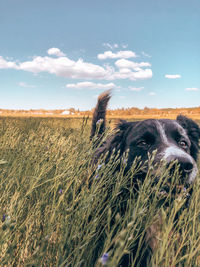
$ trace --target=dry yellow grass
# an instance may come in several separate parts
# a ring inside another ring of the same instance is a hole
[[[176,117],[180,114],[169,114],[165,113],[167,114],[154,114],[136,115],[138,114],[132,115],[107,115],[107,119],[118,119],[137,120],[142,120],[151,118],[154,119],[176,119]],[[66,115],[46,114],[34,114],[28,113],[24,114],[20,113],[15,112],[17,113],[2,113],[0,116],[1,117],[19,117],[26,118],[30,117],[41,118],[74,118],[81,119],[86,116],[74,114],[75,115]],[[200,120],[200,114],[181,114],[195,120]],[[92,114],[87,117],[92,118]]]

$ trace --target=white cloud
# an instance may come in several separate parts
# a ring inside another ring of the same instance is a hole
[[[142,62],[138,63],[125,59],[120,59],[116,61],[115,64],[119,69],[119,71],[114,73],[114,78],[121,79],[125,79],[127,78],[131,80],[148,79],[152,77],[153,75],[152,70],[148,68],[146,69],[141,69],[144,67],[150,67],[151,65],[150,63],[146,62]]]
[[[36,86],[28,84],[24,82],[20,82],[19,85],[20,87],[31,88],[35,88]]]
[[[0,69],[17,69],[17,67],[16,63],[11,61],[6,61],[1,55],[0,57]]]
[[[130,79],[134,80],[147,79],[152,78],[153,74],[151,69],[147,69],[143,70],[140,70],[134,73],[132,73],[132,79],[130,76]]]
[[[129,89],[132,91],[134,91],[138,92],[144,89],[144,87],[133,87],[129,86]]]
[[[198,88],[193,87],[191,88],[187,88],[184,90],[189,91],[198,91],[200,89]]]
[[[110,58],[109,59],[125,58],[130,58],[137,57],[136,53],[132,51],[128,50],[123,50],[125,51],[119,51],[116,53],[111,52],[113,51],[106,51],[102,54],[99,54],[97,55],[98,59],[103,60]]]
[[[115,64],[118,68],[127,68],[137,70],[135,71],[141,70],[142,67],[150,67],[151,65],[150,63],[146,62],[142,62],[138,63],[125,59],[120,59],[116,61]]]
[[[122,48],[125,49],[129,46],[126,44],[122,44]]]
[[[155,96],[157,94],[154,92],[150,92],[149,95],[151,96]]]
[[[142,55],[146,57],[151,58],[151,56],[145,52],[143,51],[142,50]]]
[[[101,44],[106,48],[112,49],[110,50],[116,49],[120,47],[124,49],[127,49],[128,45],[128,44],[123,43],[119,45],[120,44],[114,43],[115,44],[106,43]]]
[[[103,42],[103,46],[108,48],[112,50],[112,49],[120,47],[119,46],[119,45],[115,43],[116,44],[104,43]]]
[[[107,48],[113,49],[113,46],[111,44],[107,43],[103,43],[104,48],[105,47],[109,47]]]
[[[181,75],[177,74],[173,75],[166,74],[165,77],[165,78],[172,79],[177,79],[181,78]]]
[[[66,55],[58,48],[51,48],[47,50],[48,55],[54,55],[60,57],[62,57]]]
[[[144,69],[146,70],[141,69],[135,72],[132,71],[127,69],[120,69],[119,72],[114,72],[110,77],[110,79],[114,80],[115,79],[129,79],[134,81],[139,80],[152,78],[153,74],[151,69]]]
[[[36,57],[31,61],[27,61],[19,64],[19,68],[18,69],[27,71],[35,73],[43,72],[47,72],[51,74],[55,74],[55,75],[68,78],[77,79],[104,79],[110,74],[109,71],[98,65],[97,65],[90,63],[84,62],[81,58],[77,61],[70,60],[69,58],[65,57],[54,58],[48,57]]]
[[[150,68],[142,69],[143,68],[152,66],[147,62],[143,62],[137,63],[129,60],[123,59],[117,60],[115,63],[118,69],[116,70],[114,66],[109,65],[109,64],[102,66],[87,62],[85,62],[81,59],[75,61],[70,59],[66,56],[58,57],[53,57],[47,56],[43,57],[39,56],[35,56],[32,60],[22,62],[18,62],[8,61],[1,57],[0,58],[0,69],[13,69],[27,71],[36,74],[43,72],[46,72],[58,76],[72,79],[76,79],[93,80],[91,79],[112,81],[116,79],[128,79],[133,80],[148,79],[152,77],[152,71]]]
[[[100,89],[104,90],[111,89],[115,88],[117,86],[113,83],[103,84],[99,83],[87,82],[78,82],[80,83],[67,84],[66,86],[67,88],[78,89],[92,89],[92,90],[96,89]]]

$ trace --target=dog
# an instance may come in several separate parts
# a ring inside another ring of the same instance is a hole
[[[112,154],[118,154],[120,159],[127,150],[127,157],[125,173],[130,169],[135,159],[140,158],[140,164],[144,166],[136,178],[143,182],[148,171],[148,164],[144,165],[148,160],[149,155],[156,151],[154,159],[154,164],[158,163],[162,160],[166,162],[169,166],[174,160],[178,163],[181,175],[181,182],[186,187],[191,187],[194,182],[198,172],[197,161],[199,149],[200,129],[197,123],[191,119],[179,114],[175,120],[165,119],[148,119],[141,121],[135,121],[131,122],[123,120],[120,120],[115,129],[113,134],[109,137],[96,149],[93,160],[95,165],[100,157],[105,156],[105,162],[108,162]],[[94,111],[91,130],[91,139],[97,134],[99,139],[100,141],[106,128],[105,116],[108,103],[111,97],[111,91],[105,91],[98,98],[97,104]],[[151,233],[156,231],[151,229],[156,226],[152,224],[152,228],[148,229],[146,240],[152,251],[156,245],[150,243],[154,238]],[[120,266],[129,266],[130,262],[126,259],[121,262]],[[140,266],[145,266],[145,259]],[[99,123],[98,132],[97,131],[97,126]]]

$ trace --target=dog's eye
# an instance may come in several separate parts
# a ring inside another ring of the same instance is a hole
[[[182,140],[179,142],[179,144],[183,149],[187,149],[188,147],[188,145],[186,141]]]
[[[144,140],[141,140],[137,142],[137,145],[141,147],[146,147],[150,145]]]

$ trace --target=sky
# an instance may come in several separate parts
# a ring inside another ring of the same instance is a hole
[[[109,108],[146,107],[156,108],[195,107],[200,106],[200,0],[72,0],[8,0],[0,2],[0,108],[9,109],[67,109],[71,107],[82,110],[87,110],[93,108],[100,93],[108,89],[112,89],[112,97]]]

